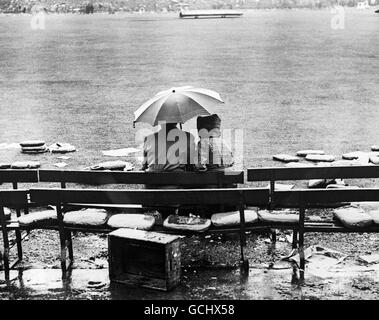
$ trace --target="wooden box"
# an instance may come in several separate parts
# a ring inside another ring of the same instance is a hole
[[[160,290],[169,291],[180,283],[181,270],[180,257],[180,238],[174,235],[170,235],[154,232],[144,231],[129,229],[119,229],[108,234],[108,244],[109,276],[111,281],[130,285],[151,288]]]

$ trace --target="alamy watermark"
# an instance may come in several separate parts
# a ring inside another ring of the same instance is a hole
[[[146,128],[137,130],[135,137],[136,144],[143,146],[141,152],[135,154],[136,159],[147,167],[151,166],[161,168],[168,165],[188,165],[195,170],[205,170],[208,168],[218,168],[222,169],[233,168],[233,170],[243,170],[244,150],[244,131],[241,129],[214,129],[209,131],[205,129],[198,130],[194,129],[187,131],[182,130],[176,127],[167,127],[165,123],[160,122],[160,130],[156,131]],[[224,171],[228,174],[228,169]]]
[[[332,7],[331,12],[333,15],[332,19],[331,20],[331,28],[334,30],[341,30],[345,29],[345,8],[339,5],[335,5],[337,6]]]
[[[44,10],[34,10],[36,11],[32,11],[32,16],[30,21],[30,25],[33,31],[34,30],[45,30],[46,28],[46,14]]]

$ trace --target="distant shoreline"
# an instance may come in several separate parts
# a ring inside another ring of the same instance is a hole
[[[158,12],[154,11],[138,12],[117,10],[111,13],[107,12],[95,12],[91,14],[80,13],[76,12],[57,12],[47,11],[43,13],[51,15],[75,15],[79,16],[104,15],[119,15],[136,16],[134,17],[143,16],[179,16],[180,11]],[[249,8],[229,9],[232,10],[240,11],[244,13],[262,11],[320,11],[331,10],[335,6],[329,6],[327,7],[316,8],[304,7],[282,8]],[[343,6],[346,10],[350,10],[366,12],[370,11],[374,12],[379,8],[378,4],[377,6],[370,6],[369,8],[361,10],[357,9],[357,7]],[[36,14],[31,12],[0,12],[1,16],[7,15],[18,16],[31,15]],[[214,10],[212,9],[206,9],[209,10]]]

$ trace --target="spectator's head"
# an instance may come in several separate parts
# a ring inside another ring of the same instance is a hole
[[[220,117],[216,114],[213,114],[209,116],[199,117],[197,119],[197,129],[199,133],[200,138],[209,137],[217,137],[221,136],[221,121]]]

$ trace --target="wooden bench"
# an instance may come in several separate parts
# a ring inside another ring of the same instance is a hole
[[[19,183],[35,183],[39,182],[38,174],[38,170],[30,169],[0,169],[0,184],[7,183],[11,183],[13,188],[13,189],[17,189]]]
[[[307,167],[275,167],[249,168],[247,171],[247,182],[255,182],[270,181],[270,208],[273,209],[277,206],[275,184],[276,181],[293,181],[315,179],[340,179],[379,178],[379,166],[311,166]],[[275,243],[276,238],[275,232],[272,233],[272,238]],[[294,241],[296,240],[296,230],[294,230]],[[294,246],[296,245],[295,241]]]
[[[309,190],[309,189],[285,191],[276,191],[276,203],[280,206],[284,206],[299,207],[299,226],[298,224],[299,237],[300,269],[304,270],[305,266],[304,249],[304,232],[323,232],[330,233],[341,232],[345,233],[356,232],[360,233],[367,232],[379,232],[379,225],[375,225],[367,227],[346,228],[340,223],[336,221],[329,221],[311,222],[305,221],[305,208],[312,207],[322,204],[327,204],[331,205],[335,203],[344,202],[356,202],[379,201],[379,188],[358,188],[354,189],[317,189]]]
[[[103,186],[106,185],[133,185],[140,188],[143,185],[150,189],[160,188],[168,185],[180,188],[201,188],[208,187],[215,188],[236,187],[240,184],[244,183],[244,171],[230,171],[226,173],[218,171],[200,172],[164,172],[156,173],[140,171],[131,171],[127,172],[117,171],[60,170],[39,170],[39,182],[59,183],[62,188],[66,188],[69,183],[71,188],[75,185]],[[115,208],[122,206],[123,208],[134,212],[142,210],[142,205],[120,205],[108,204],[108,207]],[[98,203],[93,204],[88,204],[87,207],[104,207],[104,204]],[[69,205],[79,206],[78,204],[71,204]],[[82,204],[81,207],[86,206],[86,204]],[[219,209],[223,210],[222,205]]]
[[[379,166],[328,166],[322,167],[318,166],[316,167],[301,167],[297,168],[283,167],[259,168],[247,169],[247,181],[270,181],[270,208],[281,207],[295,207],[299,208],[299,224],[288,225],[287,228],[293,230],[293,247],[297,247],[297,234],[299,231],[299,240],[298,238],[300,252],[303,252],[304,232],[378,232],[379,228],[375,226],[368,228],[359,228],[353,229],[344,227],[339,223],[335,221],[305,222],[305,207],[334,206],[339,203],[349,202],[379,201],[379,193],[377,189],[367,188],[341,189],[295,189],[288,191],[275,191],[275,181],[288,181],[314,179],[362,179],[366,178],[374,179],[379,178]],[[304,269],[304,256],[302,256],[300,269]],[[276,229],[277,226],[271,226]]]
[[[8,236],[8,230],[16,230],[16,235],[18,234],[20,238],[17,238],[18,259],[15,264],[22,259],[21,230],[17,228],[13,228],[11,223],[5,220],[4,207],[11,207],[16,209],[18,213],[18,218],[21,214],[21,210],[23,209],[25,214],[29,213],[28,212],[28,190],[0,190],[0,223],[2,231],[4,250],[3,256],[4,268],[5,270],[9,270],[9,252],[11,247]]]
[[[13,189],[18,189],[20,183],[38,183],[39,181],[38,170],[30,169],[0,169],[0,185],[4,184],[11,184]],[[22,244],[21,244],[23,236],[18,230],[15,231],[16,237],[16,241],[18,253],[19,260],[23,259],[22,258]],[[19,208],[16,208],[16,214],[18,218],[21,214]],[[1,251],[0,254],[1,257]]]
[[[52,205],[56,207],[57,217],[58,220],[57,225],[38,226],[38,229],[43,229],[58,230],[60,235],[61,255],[61,266],[64,273],[67,269],[66,261],[67,251],[71,266],[73,259],[73,251],[71,235],[72,231],[103,233],[108,233],[114,229],[106,227],[97,228],[93,227],[74,226],[64,225],[63,220],[62,207],[68,203],[75,203],[88,205],[96,203],[121,205],[126,204],[138,204],[142,203],[152,205],[159,203],[167,205],[181,204],[185,205],[204,204],[224,204],[236,206],[240,213],[241,223],[239,227],[218,229],[214,228],[205,233],[217,233],[238,232],[240,236],[241,258],[241,267],[246,273],[248,270],[248,262],[245,257],[246,237],[246,231],[249,227],[245,226],[244,210],[246,205],[255,206],[267,206],[269,195],[268,189],[254,188],[250,188],[228,189],[224,188],[218,189],[182,189],[160,190],[115,190],[107,189],[103,190],[97,189],[60,189],[51,188],[47,189],[30,189],[30,200],[34,203],[41,205]],[[9,230],[29,230],[34,228],[30,227],[21,226],[16,223],[10,225],[6,224],[2,224],[3,238],[7,239]],[[6,191],[1,197],[0,208],[10,202],[5,199],[9,196],[11,191]],[[25,199],[19,198],[17,204],[18,207],[23,206],[26,213],[28,212],[28,203],[25,203]],[[5,269],[9,272],[9,266],[5,264]],[[9,255],[9,250],[6,250],[6,254]],[[178,230],[173,233],[180,233]]]
[[[273,209],[276,204],[276,200],[275,181],[290,181],[316,179],[346,179],[373,178],[371,179],[379,178],[379,166],[369,165],[371,166],[314,166],[293,168],[289,167],[277,167],[255,168],[251,168],[247,170],[247,181],[251,182],[266,181],[270,181],[270,204]]]

